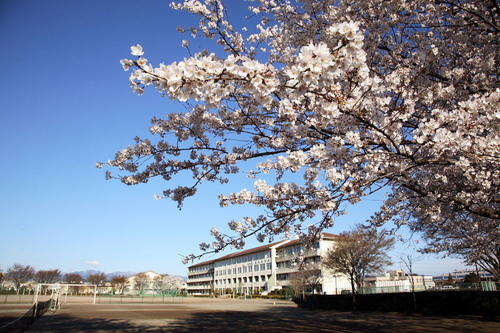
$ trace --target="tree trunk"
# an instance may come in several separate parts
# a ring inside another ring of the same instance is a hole
[[[355,277],[351,277],[351,281],[352,295],[352,302],[353,312],[357,311],[356,310],[356,294],[354,278]]]
[[[412,277],[411,284],[412,295],[413,305],[413,312],[416,313],[417,311],[417,305],[415,291],[414,281]]]

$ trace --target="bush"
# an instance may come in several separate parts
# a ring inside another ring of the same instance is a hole
[[[291,298],[286,295],[269,294],[267,295],[254,295],[253,298],[260,299],[274,299],[287,300]]]

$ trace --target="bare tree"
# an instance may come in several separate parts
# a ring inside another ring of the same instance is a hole
[[[5,274],[2,272],[0,272],[0,283],[2,283],[5,277]]]
[[[64,282],[72,284],[79,284],[83,283],[84,279],[80,274],[76,273],[70,273],[64,275]],[[71,286],[70,289],[72,293],[78,293],[78,288],[80,287],[75,286]]]
[[[304,264],[306,265],[301,266],[297,272],[291,273],[290,282],[295,294],[296,295],[300,294],[304,298],[307,291],[314,293],[321,287],[322,283],[322,279],[321,270],[319,266],[314,264],[310,265]]]
[[[17,291],[19,294],[19,288],[21,284],[28,281],[34,277],[35,271],[33,267],[29,265],[23,266],[25,265],[15,264],[14,265],[10,267],[7,271],[6,276],[5,278],[10,280],[14,282]]]
[[[80,274],[74,273],[69,273],[64,275],[64,282],[74,284],[79,284],[83,282],[84,280],[84,279]]]
[[[156,291],[160,291],[161,294],[163,289],[165,285],[164,281],[164,277],[160,275],[160,276],[155,277],[153,280],[153,287]]]
[[[38,270],[34,276],[34,280],[39,283],[54,283],[60,280],[62,275],[61,276],[61,271],[58,269],[55,269],[51,270]]]
[[[328,251],[323,261],[323,265],[335,273],[345,274],[348,278],[351,284],[353,301],[353,310],[356,311],[356,295],[362,286],[366,274],[380,272],[386,266],[392,263],[386,252],[393,247],[395,240],[384,231],[378,231],[372,228],[367,228],[361,225],[357,225],[355,229],[351,231],[339,234],[337,239],[333,248]]]
[[[144,288],[146,287],[149,282],[149,278],[147,274],[145,273],[140,273],[135,276],[134,277],[134,288],[139,291],[138,292],[139,294],[143,292]]]
[[[92,274],[88,276],[87,281],[88,282],[95,285],[100,286],[101,286],[106,282],[107,278],[105,274],[101,272],[99,273]]]
[[[120,294],[123,294],[125,288],[127,284],[128,279],[124,276],[116,276],[111,279],[111,283],[113,287],[113,288],[117,289]]]

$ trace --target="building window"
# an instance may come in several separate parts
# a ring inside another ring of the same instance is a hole
[[[257,264],[255,265],[254,266],[254,271],[258,271],[259,269],[259,265]]]
[[[267,263],[267,269],[270,270],[272,269],[272,264],[271,263]]]
[[[265,270],[265,264],[260,264],[260,270]]]

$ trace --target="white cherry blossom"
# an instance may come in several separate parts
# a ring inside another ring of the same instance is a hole
[[[137,44],[130,47],[131,51],[131,55],[136,56],[142,56],[144,53],[142,46],[138,44]]]
[[[119,180],[127,184],[144,183],[155,176],[170,181],[178,174],[191,173],[194,183],[166,189],[163,194],[181,205],[186,198],[194,195],[201,182],[227,183],[230,175],[241,173],[242,164],[254,163],[255,168],[247,175],[255,180],[255,189],[220,195],[220,205],[252,204],[262,208],[263,214],[231,222],[232,236],[212,231],[215,242],[203,244],[202,251],[218,252],[227,246],[243,247],[245,238],[253,236],[262,241],[281,234],[295,234],[311,240],[323,229],[333,225],[337,216],[344,214],[343,203],[356,203],[365,196],[383,189],[390,189],[389,198],[370,223],[381,225],[390,221],[423,233],[429,240],[428,250],[457,252],[476,262],[481,258],[480,247],[472,245],[489,243],[498,249],[500,156],[500,98],[497,45],[499,14],[494,1],[359,0],[355,1],[313,0],[295,2],[263,0],[253,1],[249,13],[260,20],[256,27],[238,31],[227,19],[223,0],[187,0],[172,4],[172,8],[200,16],[199,26],[181,30],[215,41],[213,50],[203,51],[177,62],[155,65],[148,62],[140,45],[130,48],[137,60],[121,60],[124,70],[133,69],[129,79],[133,90],[141,95],[149,85],[168,98],[189,103],[189,112],[171,112],[164,118],[153,118],[150,131],[159,138],[155,141],[137,138],[135,144],[118,153],[105,165],[120,170]],[[457,233],[468,235],[455,242]],[[115,177],[108,171],[106,178]]]

